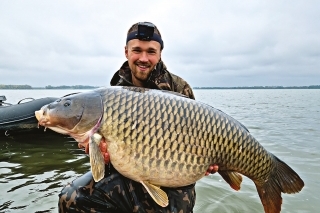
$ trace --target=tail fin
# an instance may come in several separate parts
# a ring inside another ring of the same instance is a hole
[[[274,156],[276,162],[276,166],[274,170],[270,175],[269,179],[265,183],[261,185],[261,184],[256,183],[256,187],[260,198],[263,205],[266,213],[278,213],[281,211],[281,207],[282,201],[281,192],[290,194],[299,192],[303,188],[304,184],[303,180],[299,177],[297,173],[291,169],[288,165],[276,157]]]

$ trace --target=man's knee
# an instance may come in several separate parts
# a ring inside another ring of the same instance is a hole
[[[75,199],[77,195],[76,189],[74,188],[73,184],[68,184],[68,185],[64,187],[61,191],[59,195],[59,201],[58,203],[59,213],[65,213],[70,212],[69,210],[73,208],[75,208],[75,203],[76,205]]]
[[[58,203],[59,213],[73,212],[77,212],[77,209],[76,204],[77,204],[76,200],[78,196],[78,189],[83,187],[90,186],[90,184],[92,180],[92,176],[91,172],[89,172],[84,175],[78,178],[71,183],[67,184],[61,191],[59,195],[59,201]]]

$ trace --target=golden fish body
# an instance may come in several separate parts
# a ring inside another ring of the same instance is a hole
[[[108,151],[112,165],[122,174],[127,177],[143,184],[154,199],[159,205],[166,206],[168,202],[166,195],[158,186],[179,187],[193,183],[202,178],[210,165],[219,164],[219,173],[234,189],[239,190],[242,179],[240,173],[248,177],[254,181],[266,213],[280,212],[282,203],[281,192],[288,193],[300,192],[304,184],[298,175],[287,165],[265,149],[258,142],[241,123],[224,113],[206,104],[186,98],[171,92],[130,87],[114,87],[98,89],[86,94],[68,96],[51,105],[45,106],[36,114],[40,124],[62,133],[71,135],[80,142],[85,142],[85,134],[91,135],[90,149],[94,150],[90,155],[93,175],[97,181],[104,176],[104,164],[97,148],[100,138],[104,136],[108,144]],[[68,111],[68,116],[74,112],[76,118],[68,121],[64,116],[62,107],[67,98],[74,108]],[[44,120],[50,120],[50,117],[58,122],[51,122],[49,126]],[[85,101],[89,96],[91,101]],[[92,123],[97,123],[94,128]]]
[[[193,183],[205,175],[207,168],[214,163],[219,165],[219,171],[237,171],[249,177],[262,181],[266,180],[274,166],[272,157],[250,134],[241,124],[226,114],[208,105],[182,97],[168,94],[161,91],[146,91],[141,88],[142,92],[123,92],[123,90],[108,91],[103,95],[104,99],[105,113],[103,117],[103,122],[99,131],[104,135],[109,142],[108,149],[113,166],[120,172],[126,176],[137,181],[144,180],[160,186],[177,187]]]

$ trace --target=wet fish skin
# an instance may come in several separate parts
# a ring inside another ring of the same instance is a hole
[[[219,110],[205,104],[163,91],[129,87],[119,88],[95,89],[95,98],[90,101],[98,103],[103,101],[103,117],[97,133],[105,137],[108,144],[108,150],[112,164],[120,173],[134,180],[142,183],[158,204],[163,206],[167,205],[166,198],[161,189],[155,186],[177,187],[191,184],[203,177],[208,167],[212,164],[219,164],[219,173],[234,189],[239,190],[242,179],[240,173],[247,176],[254,181],[266,213],[280,212],[282,203],[281,192],[288,193],[295,193],[300,191],[304,185],[303,181],[290,167],[263,148],[242,124]],[[80,125],[81,121],[90,124],[97,119],[99,107],[91,109],[95,116],[83,112],[81,120],[76,126],[81,126],[82,133],[92,131],[92,126]],[[72,99],[85,101],[88,95],[82,94],[68,97]],[[42,111],[48,111],[46,118],[50,117],[50,111],[44,107]],[[74,107],[73,112],[79,111],[79,107]],[[73,136],[77,139],[79,132]],[[40,124],[41,116],[37,116]],[[72,135],[72,130],[68,134]]]

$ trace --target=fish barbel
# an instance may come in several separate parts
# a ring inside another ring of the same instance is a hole
[[[106,140],[111,162],[115,169],[125,176],[142,184],[157,203],[162,206],[168,206],[168,198],[166,194],[160,187],[179,187],[191,184],[202,178],[210,165],[215,164],[219,166],[218,172],[233,189],[239,190],[242,179],[241,173],[250,178],[255,184],[266,213],[276,213],[281,211],[282,198],[280,193],[297,193],[303,188],[304,183],[295,171],[274,155],[266,150],[249,132],[242,124],[230,116],[213,107],[172,92],[132,87],[113,87],[111,88],[102,88],[83,93],[67,95],[50,104],[44,106],[35,113],[40,124],[62,134],[68,134],[80,143],[84,144],[89,143],[89,153],[92,173],[95,181],[101,180],[104,176],[105,167],[102,155],[98,147],[103,136]]]

